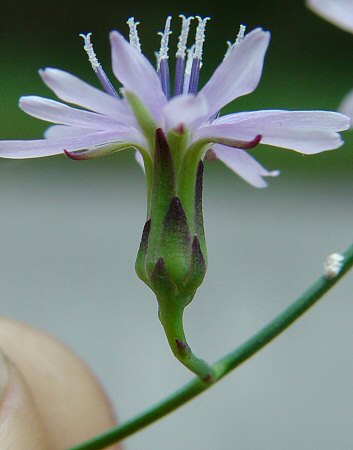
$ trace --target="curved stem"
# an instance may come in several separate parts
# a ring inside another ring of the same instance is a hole
[[[173,308],[169,307],[164,309],[160,306],[159,314],[159,318],[162,324],[171,349],[176,358],[185,366],[194,373],[202,380],[206,383],[210,383],[214,381],[214,371],[212,367],[203,360],[199,358],[192,352],[190,347],[187,342],[183,327],[183,312],[184,308],[179,307]]]
[[[241,364],[270,342],[312,306],[350,269],[353,265],[353,244],[345,253],[341,270],[337,276],[331,279],[322,276],[301,296],[285,310],[252,337],[236,349],[220,359],[212,366],[215,371],[216,381],[212,384],[205,384],[198,378],[193,380],[160,402],[126,422],[80,445],[73,447],[68,450],[99,450],[122,440],[170,413],[203,392]]]

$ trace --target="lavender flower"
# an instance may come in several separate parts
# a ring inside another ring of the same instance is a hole
[[[353,0],[307,0],[307,6],[319,15],[329,21],[348,32],[353,33]],[[353,118],[353,89],[343,99],[339,108],[342,113]]]
[[[258,187],[267,186],[264,177],[278,175],[278,171],[267,171],[246,151],[261,143],[283,147],[310,154],[339,147],[343,143],[338,132],[349,128],[349,118],[339,113],[320,111],[289,111],[271,110],[235,113],[219,117],[220,110],[231,101],[254,90],[259,82],[270,37],[269,33],[257,28],[245,36],[245,27],[241,26],[235,42],[230,44],[222,62],[202,89],[198,89],[207,18],[198,20],[194,45],[187,49],[188,36],[192,18],[182,17],[182,26],[177,46],[174,90],[172,86],[169,65],[169,42],[171,18],[167,18],[155,69],[143,55],[135,21],[129,18],[129,43],[117,30],[110,33],[113,71],[122,85],[120,96],[108,78],[97,58],[90,40],[91,34],[82,35],[89,60],[104,91],[95,88],[66,72],[51,68],[40,71],[40,75],[45,83],[61,100],[85,108],[80,109],[49,99],[33,96],[21,97],[19,106],[30,115],[54,123],[46,132],[45,139],[29,141],[0,141],[0,156],[10,158],[25,158],[47,156],[65,152],[70,158],[78,160],[90,159],[128,148],[136,148],[138,160],[145,170],[147,189],[147,217],[135,266],[137,274],[156,294],[159,307],[159,318],[164,328],[170,347],[177,358],[205,382],[211,382],[214,378],[213,370],[207,363],[194,355],[186,340],[183,325],[183,311],[192,300],[205,275],[207,268],[207,254],[202,215],[202,191],[203,159],[219,159],[252,185]]]
[[[183,136],[183,142],[178,155],[179,160],[185,159],[188,152],[196,147],[202,148],[200,155],[201,159],[208,155],[221,161],[254,186],[263,187],[267,185],[263,177],[278,175],[278,171],[267,171],[246,150],[260,143],[291,149],[306,154],[312,154],[339,147],[342,143],[338,132],[347,129],[349,125],[347,117],[334,112],[270,110],[236,113],[219,117],[219,111],[230,102],[241,96],[252,92],[257,86],[261,77],[264,59],[271,35],[258,27],[244,37],[245,26],[241,28],[235,44],[230,44],[224,59],[204,87],[199,91],[198,87],[207,18],[198,20],[195,43],[187,50],[187,41],[192,18],[182,17],[182,26],[176,54],[176,71],[173,97],[169,72],[168,51],[170,28],[170,17],[166,22],[157,59],[157,71],[142,54],[136,23],[133,18],[129,19],[130,43],[117,30],[110,33],[113,71],[122,86],[120,98],[97,59],[90,41],[90,34],[84,36],[86,50],[93,68],[104,90],[99,90],[65,71],[49,68],[39,71],[42,80],[62,101],[80,106],[80,109],[57,101],[35,96],[20,97],[20,108],[30,115],[57,124],[47,129],[44,139],[24,141],[0,141],[0,157],[11,158],[28,158],[48,156],[65,152],[74,159],[87,159],[132,147],[139,151],[138,160],[146,165],[152,164],[155,139],[150,130],[161,128],[168,137],[176,132]],[[149,126],[143,125],[141,106],[149,117]]]

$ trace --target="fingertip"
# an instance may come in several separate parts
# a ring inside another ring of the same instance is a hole
[[[0,406],[0,449],[6,449],[47,450],[49,449],[46,433],[41,423],[40,416],[27,384],[12,362],[1,353],[0,360],[0,375],[1,383]]]
[[[49,448],[53,450],[71,447],[105,431],[117,423],[110,402],[101,386],[94,375],[82,360],[63,344],[45,333],[20,322],[5,318],[0,318],[0,345],[11,358],[25,378],[31,392],[49,441]]]

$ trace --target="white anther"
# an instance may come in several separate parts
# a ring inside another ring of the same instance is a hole
[[[83,34],[78,35],[84,39],[84,49],[88,55],[89,61],[94,71],[96,72],[101,65],[100,64],[98,60],[94,51],[93,46],[90,40],[92,33],[88,33],[87,35]]]
[[[139,22],[135,22],[135,21],[134,17],[130,17],[127,22],[127,23],[129,27],[129,40],[131,45],[135,48],[141,53],[141,47],[139,38],[137,30],[137,26],[141,23]]]
[[[192,66],[195,49],[195,45],[194,44],[191,48],[187,49],[187,59],[185,67],[185,75],[190,75],[192,70]]]
[[[237,45],[243,40],[245,35],[246,27],[245,25],[240,25],[238,34],[237,35],[235,42],[233,44],[229,41],[227,41],[227,45],[228,47],[224,57],[224,60],[228,58],[228,57]]]
[[[195,49],[195,45],[194,44],[191,48],[187,49],[187,58],[185,67],[184,76],[183,92],[188,92],[190,79],[192,70],[193,58],[194,53]]]
[[[234,46],[238,44],[244,39],[246,28],[246,26],[241,24],[239,28],[239,32],[238,33],[235,41]]]
[[[329,255],[326,260],[324,264],[324,267],[325,277],[330,280],[336,277],[339,273],[341,271],[344,259],[343,255],[338,253],[334,253],[330,255]]]
[[[187,41],[191,22],[194,18],[195,17],[191,16],[187,18],[183,15],[178,16],[182,19],[182,23],[181,32],[178,39],[177,50],[176,55],[177,59],[179,57],[184,59],[186,55]]]
[[[227,49],[225,54],[223,60],[226,60],[231,53],[233,49],[233,44],[229,41],[227,41]]]
[[[157,57],[157,67],[159,70],[160,62],[163,59],[168,59],[168,55],[169,47],[168,48],[169,40],[169,35],[173,33],[170,30],[171,16],[168,16],[166,20],[164,32],[160,32],[157,34],[161,36],[161,41],[160,50]]]
[[[202,56],[203,46],[205,39],[205,30],[207,21],[211,18],[207,17],[203,19],[201,17],[197,16],[195,17],[198,19],[199,23],[196,30],[195,45],[195,49],[194,53],[193,58],[196,59],[202,60]]]

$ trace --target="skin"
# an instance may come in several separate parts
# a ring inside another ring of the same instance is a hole
[[[63,450],[80,443],[116,424],[116,420],[109,400],[89,368],[68,348],[50,336],[25,324],[4,318],[0,318],[0,346],[2,350],[0,357],[0,448],[12,450]],[[111,450],[121,450],[120,446],[110,446]]]

